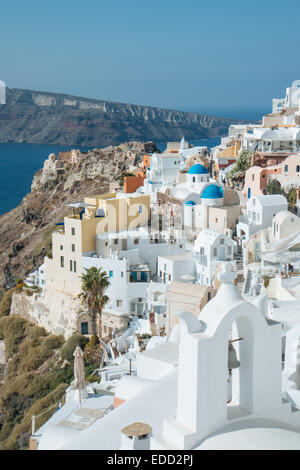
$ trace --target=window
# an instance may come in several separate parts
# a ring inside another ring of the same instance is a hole
[[[124,272],[122,270],[121,274],[121,278],[125,277],[124,276]]]
[[[215,222],[218,223],[218,218],[217,219],[216,217]]]
[[[216,257],[217,255],[217,248],[213,248],[213,256]]]
[[[117,245],[118,243],[118,239],[114,239],[114,245]]]
[[[254,174],[252,174],[252,181],[254,181]]]
[[[167,270],[166,265],[165,263],[164,265],[164,271],[166,271]]]
[[[134,239],[134,244],[137,245],[139,244],[139,239]]]
[[[168,280],[171,281],[171,275],[169,273]]]
[[[72,226],[71,231],[72,236],[75,236],[75,228],[73,227]]]
[[[288,172],[288,165],[285,165],[284,170],[286,172]]]
[[[291,222],[294,222],[294,218],[291,218]]]
[[[72,252],[75,252],[75,244],[72,244]]]
[[[298,164],[296,167],[296,172],[299,172],[300,171],[300,167]]]
[[[74,262],[74,271],[76,274],[77,270],[77,264],[75,260]]]
[[[81,334],[83,335],[87,335],[88,333],[88,322],[82,322],[81,325]]]
[[[60,245],[60,250],[63,250],[63,245]]]
[[[194,176],[192,179],[192,182],[195,182],[196,180],[196,178]]]
[[[139,214],[143,213],[142,212],[142,204],[139,204],[138,211]]]
[[[224,239],[222,239],[224,238],[220,239],[220,245],[224,245]]]
[[[160,278],[162,278],[162,271],[160,271],[160,275],[159,273]]]
[[[74,261],[70,260],[70,271],[73,271],[73,262]]]
[[[109,277],[112,278],[114,273],[111,269],[109,272]]]
[[[60,265],[63,269],[64,265],[64,258],[62,255],[60,258]]]
[[[117,300],[116,303],[117,307],[121,307],[122,305],[122,300]]]

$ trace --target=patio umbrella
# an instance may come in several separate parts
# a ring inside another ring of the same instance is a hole
[[[85,370],[83,358],[83,353],[82,349],[78,346],[77,346],[73,354],[74,358],[75,358],[74,363],[74,381],[72,382],[72,386],[77,389],[78,389],[79,395],[79,401],[81,404],[81,390],[85,388],[86,384],[85,377]]]

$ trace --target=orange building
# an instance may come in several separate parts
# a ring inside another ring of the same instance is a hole
[[[143,171],[139,171],[137,175],[135,176],[128,176],[124,177],[124,192],[127,193],[134,193],[139,187],[143,185],[145,177],[146,177],[145,173]]]

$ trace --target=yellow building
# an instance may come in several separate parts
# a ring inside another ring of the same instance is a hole
[[[81,291],[82,257],[83,253],[90,253],[96,250],[96,235],[108,232],[117,232],[125,230],[133,230],[138,227],[147,225],[150,218],[150,197],[147,195],[142,195],[118,193],[110,193],[102,195],[84,198],[84,211],[80,214],[75,214],[64,218],[64,227],[59,231],[52,234],[52,259],[45,258],[45,271],[46,289],[54,288],[67,294],[76,295]]]

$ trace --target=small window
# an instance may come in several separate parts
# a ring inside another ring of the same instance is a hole
[[[63,250],[63,245],[60,245],[60,250]]]
[[[164,271],[166,271],[167,270],[166,265],[165,263],[164,265]]]
[[[196,180],[195,176],[194,178],[193,176],[192,181],[195,182]]]
[[[288,172],[288,165],[285,165],[284,170],[286,172]]]
[[[121,274],[121,278],[125,277],[124,276],[124,272],[122,270]]]
[[[138,239],[134,239],[134,244],[137,245],[139,244],[139,239],[137,238]]]
[[[142,204],[139,204],[138,211],[139,214],[143,213],[142,212],[142,208],[143,208]]]
[[[71,231],[72,236],[75,236],[75,228],[73,227],[72,226]]]
[[[121,307],[122,305],[122,300],[118,300],[116,301],[117,307]]]
[[[171,275],[169,273],[168,280],[171,281]]]
[[[224,245],[224,239],[222,239],[224,238],[220,239],[220,244],[223,245]]]
[[[64,258],[62,255],[60,258],[60,265],[63,269],[64,265]]]
[[[291,222],[294,222],[294,218],[291,218]]]
[[[77,264],[75,260],[74,262],[74,271],[76,274],[77,270]]]
[[[114,273],[113,272],[111,269],[109,272],[109,277],[112,278]]]
[[[114,239],[114,245],[117,245],[118,243],[118,239]]]
[[[300,171],[300,167],[298,164],[296,167],[296,172],[299,172]]]
[[[216,217],[215,222],[218,223],[218,218],[217,219]]]
[[[73,271],[73,262],[74,261],[70,260],[70,271]]]
[[[72,252],[75,252],[75,244],[72,244]]]
[[[255,177],[253,173],[252,175],[252,180],[253,182]]]

